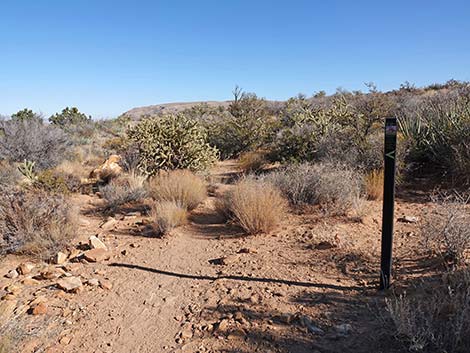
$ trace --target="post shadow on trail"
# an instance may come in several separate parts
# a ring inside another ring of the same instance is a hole
[[[157,269],[133,264],[121,263],[110,263],[109,266],[114,267],[118,267],[149,272],[161,275],[187,279],[199,280],[214,281],[223,279],[247,282],[258,282],[267,283],[284,284],[289,286],[293,286],[311,288],[319,288],[343,291],[359,291],[364,288],[357,286],[342,286],[330,284],[306,282],[272,278],[255,277],[251,277],[232,275],[211,276],[207,275],[201,275],[187,274]]]

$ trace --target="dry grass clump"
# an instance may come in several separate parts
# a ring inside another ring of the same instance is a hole
[[[470,345],[470,274],[468,268],[460,271],[444,275],[442,279],[435,281],[423,282],[415,287],[412,294],[406,294],[386,300],[387,310],[395,330],[394,336],[407,346],[408,351],[413,351],[434,353],[443,352],[462,353],[467,352]]]
[[[176,203],[187,210],[191,210],[195,208],[206,198],[207,194],[206,186],[204,180],[188,170],[173,170],[175,171],[163,172],[150,179],[148,186],[150,195],[154,200],[161,202],[164,201],[172,201]]]
[[[359,204],[358,199],[360,198],[362,186],[362,179],[360,173],[344,166],[336,164],[319,163],[315,164],[303,163],[305,164],[293,165],[289,166],[279,171],[270,174],[265,177],[266,180],[277,186],[293,206],[314,205],[320,205],[324,211],[330,214],[346,214],[347,211]]]
[[[433,200],[439,204],[436,209],[426,214],[422,231],[427,244],[433,250],[443,256],[446,261],[450,261],[455,264],[464,264],[466,252],[470,249],[470,213],[469,204],[470,198],[457,195],[452,196],[436,198]]]
[[[241,155],[239,159],[239,165],[241,170],[245,173],[256,173],[261,171],[265,167],[268,162],[266,159],[266,153],[261,151],[249,151],[251,152],[246,152]]]
[[[115,179],[108,184],[100,188],[101,197],[105,200],[105,209],[108,211],[116,211],[121,206],[127,203],[136,202],[141,200],[147,196],[147,191],[144,184],[145,184],[146,177],[134,172],[129,173],[131,174],[127,174]]]
[[[60,194],[52,194],[41,191],[17,191],[2,189],[3,196],[0,200],[0,235],[0,253],[28,254],[46,259],[69,244],[70,239],[75,235],[76,225],[78,216],[76,209],[71,206],[65,196]]]
[[[153,202],[151,209],[150,216],[154,226],[158,234],[166,234],[176,227],[186,223],[187,219],[187,212],[186,208],[174,201],[162,201],[160,202]]]
[[[0,160],[0,185],[8,185],[12,186],[18,183],[23,176],[22,175],[18,169],[13,163],[6,161],[2,160],[1,162]]]
[[[277,188],[269,183],[251,178],[245,178],[238,182],[233,189],[227,192],[217,206],[220,212],[227,216],[244,229],[249,234],[265,233],[271,231],[282,219],[285,215],[287,210],[287,203]]]
[[[365,190],[368,200],[381,200],[383,197],[384,172],[382,168],[381,169],[379,170],[374,170],[366,174],[365,179]]]

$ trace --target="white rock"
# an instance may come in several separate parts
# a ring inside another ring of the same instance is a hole
[[[98,237],[94,236],[91,236],[89,239],[89,244],[92,249],[102,249],[107,250],[107,246],[105,245],[103,241],[101,241]]]

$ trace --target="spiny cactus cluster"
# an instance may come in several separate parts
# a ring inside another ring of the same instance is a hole
[[[210,146],[207,142],[206,131],[197,121],[180,114],[178,115],[167,115],[156,117],[147,118],[143,120],[135,126],[129,129],[128,134],[131,141],[135,143],[139,151],[139,162],[138,166],[140,171],[148,175],[154,175],[160,170],[187,169],[195,171],[205,170],[217,160],[218,152],[216,148]]]

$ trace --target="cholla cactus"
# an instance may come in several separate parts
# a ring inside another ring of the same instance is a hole
[[[195,120],[180,114],[178,115],[166,115],[158,117],[153,117],[144,119],[128,131],[128,135],[131,141],[137,145],[139,152],[139,168],[142,173],[149,175],[155,175],[159,170],[188,169],[195,171],[205,170],[217,160],[218,152],[216,148],[210,146],[207,142],[206,130]]]
[[[24,160],[24,162],[18,166],[18,169],[21,173],[24,176],[30,181],[32,182],[36,180],[37,176],[34,171],[35,163],[34,161],[30,161]]]

